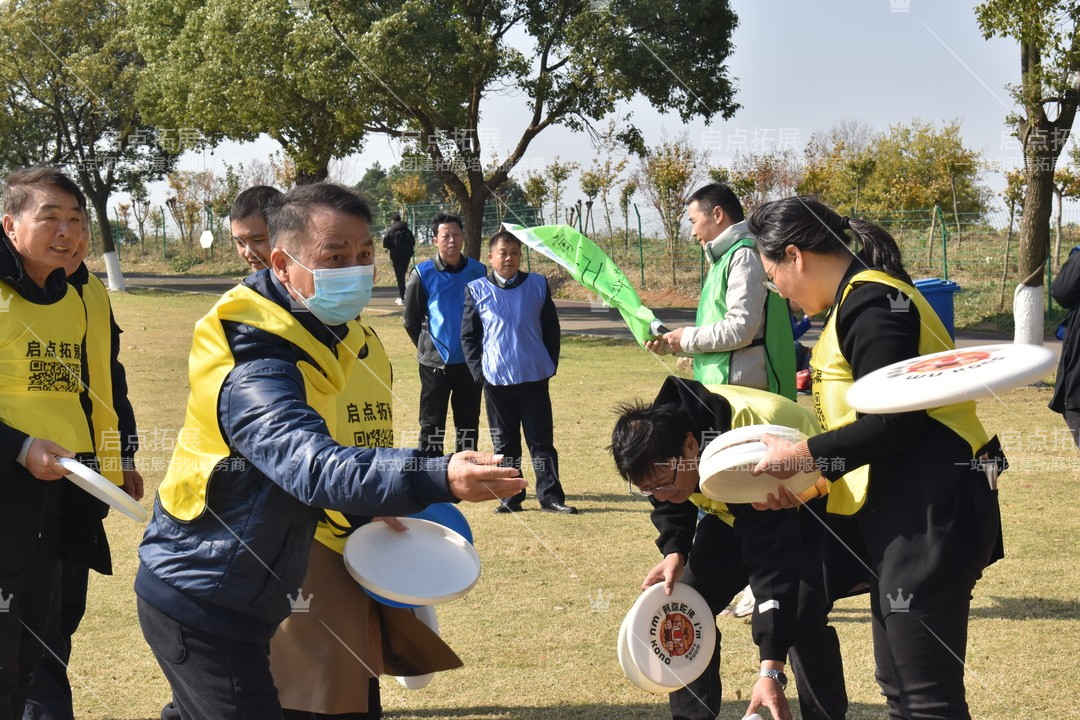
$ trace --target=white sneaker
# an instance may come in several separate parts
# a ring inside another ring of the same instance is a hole
[[[732,611],[735,617],[744,617],[752,614],[756,601],[750,587],[748,585],[743,591],[740,599]]]
[[[401,306],[404,304],[402,298],[396,298],[395,303],[396,305]]]

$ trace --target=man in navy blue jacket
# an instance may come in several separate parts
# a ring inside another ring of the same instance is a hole
[[[370,231],[371,213],[363,199],[343,188],[324,183],[294,188],[270,208],[270,268],[254,273],[225,295],[196,326],[189,365],[191,390],[187,415],[143,541],[135,586],[142,630],[173,690],[173,717],[224,720],[280,720],[282,716],[268,661],[268,641],[298,596],[321,507],[360,517],[409,515],[435,502],[488,500],[515,494],[525,485],[513,469],[497,467],[498,458],[468,452],[432,459],[416,451],[346,447],[333,441],[327,422],[336,422],[335,400],[354,357],[338,350],[348,320],[356,317],[370,296],[373,249]]]

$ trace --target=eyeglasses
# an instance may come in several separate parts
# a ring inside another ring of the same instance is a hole
[[[763,286],[770,291],[781,295],[780,289],[775,284],[773,280],[768,277],[774,273],[775,269],[779,263],[774,263],[771,270],[766,270],[766,278],[761,281]]]
[[[658,492],[669,492],[675,489],[677,484],[678,470],[678,463],[672,463],[675,467],[671,480],[669,482],[649,488],[645,488],[635,487],[629,480],[628,483],[630,493],[647,497],[652,497]]]

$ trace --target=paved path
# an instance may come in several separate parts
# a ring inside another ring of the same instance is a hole
[[[626,339],[633,339],[617,311],[594,303],[556,299],[560,320],[564,333]],[[127,273],[125,278],[130,288],[152,288],[164,291],[205,293],[218,296],[238,283],[240,278],[162,275],[147,273]],[[694,324],[696,312],[695,308],[661,308],[656,311],[658,317],[670,328]],[[395,304],[396,287],[375,287],[369,308],[400,314],[401,308]],[[1013,341],[1011,334],[976,334],[966,333],[957,338],[957,346],[961,347]],[[817,322],[800,341],[809,347],[815,343],[821,327]],[[1061,341],[1052,338],[1045,341],[1045,345],[1060,354]],[[96,273],[104,281],[104,273]]]

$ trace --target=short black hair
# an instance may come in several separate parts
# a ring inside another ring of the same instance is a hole
[[[719,206],[728,218],[737,223],[745,219],[744,211],[740,201],[731,188],[726,185],[718,183],[710,183],[694,191],[687,200],[687,205],[696,201],[699,209],[709,214],[715,207]]]
[[[257,214],[265,220],[267,219],[267,209],[270,203],[283,195],[282,191],[270,186],[260,185],[248,188],[239,194],[234,201],[229,213],[229,221],[235,221],[242,220]]]
[[[440,212],[431,220],[431,230],[433,236],[437,236],[440,225],[451,223],[456,223],[460,230],[464,230],[463,222],[462,218],[458,215],[446,212]]]
[[[44,185],[56,188],[75,197],[80,208],[85,214],[87,207],[86,197],[77,184],[58,167],[49,165],[37,165],[13,171],[7,176],[3,196],[4,213],[13,216],[18,216],[25,210],[32,196],[35,187]]]
[[[267,209],[267,219],[269,230],[271,249],[282,240],[308,230],[310,221],[311,210],[317,207],[324,207],[362,219],[370,225],[373,218],[370,208],[365,200],[356,193],[333,183],[322,182],[295,187],[272,201]]]
[[[392,217],[392,222],[401,222],[402,218],[400,214],[401,213],[394,213]]]
[[[631,402],[619,404],[615,409],[618,418],[612,431],[611,445],[607,448],[613,455],[618,471],[623,478],[636,485],[647,479],[656,467],[667,464],[674,458],[681,458],[690,420],[674,403],[651,403]]]
[[[520,247],[522,243],[518,237],[509,231],[503,230],[492,235],[488,242],[489,251],[497,242],[503,242],[516,244]]]

